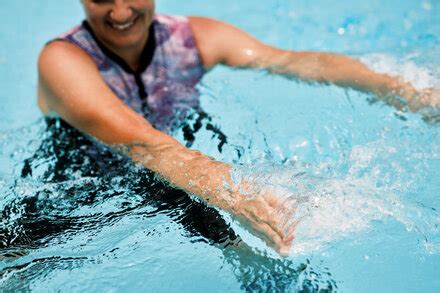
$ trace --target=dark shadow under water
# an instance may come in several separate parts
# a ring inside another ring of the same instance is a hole
[[[157,178],[153,172],[134,166],[130,160],[106,147],[95,142],[59,119],[46,119],[47,128],[44,139],[36,152],[29,158],[24,160],[19,180],[31,180],[39,182],[43,187],[39,189],[31,196],[16,195],[13,201],[9,202],[1,212],[2,219],[0,227],[0,260],[17,258],[31,250],[46,247],[58,236],[68,233],[78,233],[84,229],[98,229],[122,218],[127,215],[150,216],[159,213],[166,213],[174,221],[180,224],[189,238],[195,237],[222,250],[226,263],[232,266],[234,274],[245,291],[289,291],[293,288],[302,292],[331,291],[338,289],[336,284],[328,273],[321,273],[313,270],[309,264],[295,265],[291,260],[275,259],[246,245],[234,232],[217,210],[193,199],[183,191],[172,187]],[[25,286],[26,282],[15,282],[30,278],[39,272],[59,268],[71,268],[80,266],[89,259],[62,258],[56,257],[36,259],[28,263],[10,266],[0,270],[0,282],[4,288],[17,289],[18,284]],[[128,199],[114,212],[81,216],[70,216],[69,212],[81,206],[91,206],[120,195],[122,193],[135,194],[138,200],[132,202]],[[209,116],[201,113],[193,120],[181,126],[188,146],[194,141],[196,132],[204,126],[219,140],[219,152],[227,142],[227,138],[219,129],[211,124]],[[81,184],[64,184],[68,182],[73,182],[79,178],[99,178],[99,181],[85,181]],[[69,204],[61,207],[56,205],[57,197],[69,198]],[[114,178],[122,178],[118,183],[118,189],[114,185]],[[154,212],[144,210],[146,206],[153,208]],[[308,273],[313,275],[313,279],[307,277]]]

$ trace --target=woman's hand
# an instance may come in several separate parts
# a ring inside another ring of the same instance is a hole
[[[397,109],[402,110],[406,109],[412,112],[417,112],[421,114],[426,122],[431,123],[435,123],[440,122],[440,89],[434,88],[428,88],[420,90],[415,89],[411,83],[407,82],[403,82],[398,78],[392,78],[392,82],[390,82],[382,92],[377,92],[377,96]]]
[[[407,101],[409,110],[413,112],[418,111],[424,108],[440,108],[440,89],[432,88],[424,89],[420,91],[416,91],[413,87],[403,92],[403,98]]]
[[[269,246],[273,247],[277,252],[284,256],[289,253],[294,236],[294,231],[296,223],[293,217],[296,206],[296,201],[288,197],[282,197],[278,195],[279,191],[267,189],[264,189],[252,194],[248,192],[238,195],[239,198],[231,211],[243,222],[251,226],[251,230],[263,238]]]
[[[418,112],[423,116],[423,120],[428,123],[433,124],[440,122],[440,89],[434,88],[429,88],[418,91],[416,90],[410,85],[403,90],[401,96],[406,100],[408,110],[412,112]]]

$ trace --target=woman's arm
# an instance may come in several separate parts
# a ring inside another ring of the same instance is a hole
[[[155,129],[142,117],[117,98],[103,80],[91,58],[83,51],[71,44],[59,41],[50,44],[43,49],[39,59],[39,104],[44,113],[55,112],[74,127],[110,145],[117,146],[124,145],[133,160],[158,173],[170,183],[205,200],[211,204],[232,213],[252,226],[254,230],[265,238],[269,244],[282,252],[288,249],[292,241],[293,227],[288,226],[284,217],[280,214],[281,210],[289,208],[284,202],[269,193],[253,194],[251,200],[243,191],[250,190],[246,183],[234,184],[231,178],[229,165],[213,160],[199,152],[187,149],[172,137]]]
[[[404,106],[392,97],[400,96],[404,98],[411,110],[417,110],[426,106],[440,107],[439,91],[431,89],[419,93],[411,84],[389,75],[376,73],[360,62],[344,55],[321,52],[299,52],[282,50],[264,44],[242,31],[228,24],[208,18],[196,17],[191,17],[190,21],[205,67],[210,68],[217,64],[224,64],[229,66],[259,68],[288,77],[308,81],[326,83],[332,83],[336,85],[374,94],[398,108]]]

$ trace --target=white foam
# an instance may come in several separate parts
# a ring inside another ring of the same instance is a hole
[[[400,60],[393,56],[382,53],[376,53],[370,54],[361,57],[360,61],[376,72],[386,74],[393,76],[398,76],[403,80],[407,82],[411,82],[415,88],[419,90],[433,87],[440,88],[440,78],[436,76],[432,71],[427,68],[421,67],[410,59],[415,56],[409,56]]]
[[[410,226],[414,223],[406,217],[403,207],[405,207],[394,194],[385,194],[373,186],[375,182],[370,182],[364,178],[357,179],[349,178],[342,180],[330,180],[325,182],[309,195],[310,202],[302,205],[298,211],[298,215],[301,219],[297,227],[296,234],[296,239],[293,245],[292,252],[296,254],[313,251],[322,248],[333,241],[339,240],[364,230],[371,227],[371,223],[388,217],[392,217],[400,221],[406,225]]]
[[[235,170],[234,178],[239,177],[258,182],[260,186],[270,186],[281,197],[294,197],[297,205],[296,212],[292,221],[298,222],[295,233],[295,239],[291,250],[292,255],[305,254],[324,249],[335,242],[347,238],[357,237],[372,227],[373,223],[381,222],[386,226],[389,220],[400,223],[402,228],[396,234],[412,231],[417,233],[423,248],[429,253],[440,253],[440,244],[435,240],[438,234],[439,218],[436,212],[402,196],[411,187],[414,182],[402,175],[409,171],[401,168],[399,164],[391,160],[387,166],[382,164],[397,153],[397,149],[392,145],[388,145],[383,139],[363,145],[353,146],[348,158],[350,167],[345,173],[326,178],[319,176],[319,166],[309,167],[295,165],[280,167],[267,164],[247,169]],[[384,181],[385,173],[391,168],[392,176]]]
[[[377,184],[383,175],[378,169],[374,161],[377,157],[395,153],[396,149],[387,145],[381,141],[360,146],[354,146],[350,155],[350,167],[344,178],[332,178],[321,180],[317,186],[302,196],[303,200],[299,207],[296,216],[300,219],[296,231],[296,238],[293,245],[292,254],[306,253],[323,248],[335,241],[348,237],[354,237],[355,233],[359,233],[371,227],[373,222],[391,219],[401,223],[407,231],[414,231],[418,233],[420,238],[425,240],[422,244],[428,253],[440,253],[440,244],[431,238],[435,238],[438,233],[438,226],[440,218],[436,212],[413,201],[405,200],[400,194],[411,187],[411,182],[402,182],[398,179],[386,185]],[[393,173],[406,172],[401,169],[393,167]]]

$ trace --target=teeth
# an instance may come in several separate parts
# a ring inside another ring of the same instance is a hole
[[[134,23],[134,21],[131,21],[131,22],[124,24],[113,24],[112,22],[112,26],[117,29],[119,30],[123,30],[127,29],[133,25]]]

